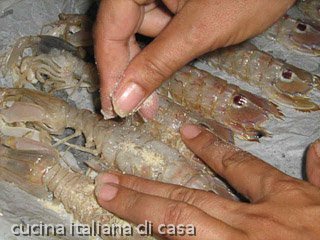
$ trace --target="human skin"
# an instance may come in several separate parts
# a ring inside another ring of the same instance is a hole
[[[308,181],[317,186],[320,188],[320,139],[317,140],[317,141],[310,145],[309,150],[308,148],[307,155],[306,168]]]
[[[238,202],[226,199],[212,193],[148,180],[132,176],[115,173],[104,173],[99,175],[96,180],[96,194],[98,202],[102,207],[127,220],[137,224],[143,223],[147,220],[153,222],[155,233],[159,224],[193,224],[196,228],[196,237],[176,237],[164,236],[168,239],[178,239],[225,240],[229,239],[246,240],[269,240],[273,239],[290,240],[315,240],[320,238],[320,227],[319,223],[320,213],[320,140],[309,146],[307,162],[308,170],[307,174],[311,183],[290,177],[268,164],[254,156],[222,141],[206,130],[193,125],[185,125],[181,131],[183,141],[192,150],[210,167],[221,176],[225,178],[236,190],[248,198],[249,202]]]
[[[140,108],[140,113],[146,118],[152,118],[157,111],[157,96],[152,92],[173,73],[193,59],[207,52],[223,47],[239,43],[264,31],[283,15],[295,1],[291,0],[191,0],[161,0],[163,5],[155,4],[161,1],[145,0],[101,0],[94,32],[94,43],[96,60],[100,76],[102,109],[106,118],[112,118],[117,114],[122,117],[126,116]],[[156,37],[148,46],[141,50],[135,39],[135,33],[140,33],[147,36]],[[148,101],[144,101],[151,95]]]

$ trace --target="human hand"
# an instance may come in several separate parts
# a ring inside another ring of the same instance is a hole
[[[113,173],[105,173],[98,176],[96,180],[96,196],[100,205],[120,217],[137,224],[147,220],[152,222],[156,233],[160,224],[188,225],[193,224],[197,230],[194,239],[206,239],[215,240],[234,239],[241,240],[276,239],[287,240],[319,239],[320,233],[320,226],[318,222],[320,215],[320,189],[304,181],[292,178],[252,155],[220,140],[208,131],[193,125],[187,125],[182,128],[182,137],[187,146],[192,150],[216,172],[223,177],[238,191],[249,199],[249,203],[231,201],[209,192],[191,189],[180,186],[156,182],[132,176]],[[181,237],[174,237],[166,235],[167,239],[192,239],[185,236]]]
[[[102,107],[105,117],[110,118],[115,116],[114,110],[119,116],[123,117],[138,109],[145,100],[150,96],[149,100],[141,107],[140,112],[145,118],[151,118],[156,113],[157,105],[157,98],[155,94],[151,95],[154,91],[164,81],[177,70],[196,57],[218,48],[235,44],[241,42],[262,32],[266,29],[285,13],[296,0],[266,0],[262,1],[250,0],[229,1],[221,0],[161,0],[168,10],[164,10],[163,5],[158,5],[159,1],[149,0],[101,0],[94,33],[95,53],[98,69],[100,74]],[[141,51],[135,39],[135,33],[156,37],[154,41]]]
[[[320,139],[319,139],[312,144],[311,144],[307,152],[306,170],[307,174],[308,181],[320,188]]]

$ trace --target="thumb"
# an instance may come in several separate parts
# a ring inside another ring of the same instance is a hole
[[[320,139],[318,140],[312,144],[310,146],[307,152],[307,156],[306,167],[307,175],[309,182],[318,187],[320,187]]]
[[[210,49],[212,38],[207,37],[206,29],[208,25],[203,23],[205,20],[193,19],[200,14],[194,13],[190,15],[191,10],[200,7],[194,6],[187,6],[187,3],[177,15],[176,15],[170,23],[158,36],[155,40],[138,54],[131,62],[124,73],[124,77],[113,94],[113,106],[115,111],[119,116],[124,117],[132,112],[137,110],[150,94],[175,72],[184,65],[196,57],[204,53]],[[198,25],[192,27],[192,25]]]
[[[119,116],[123,117],[138,109],[145,99],[171,75],[185,64],[208,51],[240,42],[259,33],[268,27],[285,12],[293,4],[294,0],[279,1],[273,0],[273,5],[264,1],[235,1],[189,0],[185,3],[181,9],[178,6],[178,12],[171,21],[155,40],[136,56],[131,62],[124,73],[124,77],[113,94],[112,101],[114,109]],[[253,17],[258,19],[252,22]],[[261,8],[266,10],[261,12]]]

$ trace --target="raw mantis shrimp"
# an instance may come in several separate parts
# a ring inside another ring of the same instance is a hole
[[[262,136],[269,134],[258,126],[267,119],[267,111],[270,111],[279,118],[282,114],[277,110],[275,105],[267,101],[227,83],[226,81],[216,79],[210,88],[210,91],[216,92],[226,88],[225,94],[219,93],[215,95],[216,101],[211,102],[213,94],[207,99],[208,103],[204,98],[200,104],[205,105],[200,108],[205,109],[214,115],[207,114],[208,112],[202,113],[205,117],[214,118],[221,123],[236,131],[238,135],[247,140],[256,140]],[[78,59],[83,65],[77,65],[71,60],[75,58],[72,54],[67,51],[62,55],[54,56],[54,49],[48,54],[44,54],[24,59],[25,63],[25,67],[17,68],[20,75],[17,75],[17,79],[26,79],[33,83],[39,81],[45,85],[51,86],[54,90],[66,88],[76,85],[89,88],[94,90],[98,88],[97,80],[97,73],[96,69]],[[232,103],[224,104],[225,98],[231,98],[225,95],[231,93],[235,96],[246,96],[251,99],[251,106],[249,103],[241,107]],[[55,62],[62,63],[66,62],[73,66],[71,70],[68,68],[57,68],[51,63],[55,58],[62,58],[69,61],[56,60]],[[196,80],[197,76],[202,79],[201,71],[193,70],[193,74],[189,74]],[[75,69],[79,69],[81,73],[78,78],[71,77],[76,74]],[[248,127],[249,125],[244,126],[246,121],[252,122],[252,126]],[[179,85],[179,88],[183,89],[189,85]],[[188,95],[192,101],[198,97]],[[170,119],[175,121],[173,116],[178,114],[172,113]],[[87,81],[82,81],[78,79],[79,77],[87,79]],[[196,94],[201,94],[201,89],[197,88],[199,92],[193,92]],[[190,89],[186,89],[186,93],[190,93]],[[74,83],[70,85],[71,80],[74,79]],[[65,58],[68,56],[72,59],[70,60]],[[70,79],[69,81],[62,82],[66,79]],[[182,76],[178,73],[174,76]],[[178,99],[173,100],[181,103]],[[173,108],[177,111],[177,106]],[[269,108],[265,111],[263,108]],[[209,91],[206,95],[210,95]],[[240,113],[241,117],[237,117]],[[67,70],[62,72],[62,69]],[[258,104],[260,106],[254,106]]]
[[[0,145],[0,154],[1,158],[0,163],[0,179],[14,183],[22,189],[38,197],[46,197],[48,194],[47,190],[53,193],[54,197],[60,201],[68,212],[73,214],[74,218],[84,224],[92,225],[93,222],[97,224],[116,224],[122,226],[132,226],[132,237],[124,237],[116,233],[106,235],[100,234],[103,239],[155,239],[151,237],[143,237],[137,233],[134,226],[112,214],[99,206],[94,196],[94,180],[89,177],[82,174],[63,167],[58,162],[57,155],[48,154],[48,151],[38,150],[21,150],[13,149]]]
[[[172,147],[178,150],[182,155],[188,159],[194,159],[198,161],[193,152],[188,149],[182,141],[180,136],[179,131],[182,125],[186,123],[200,124],[200,125],[204,126],[216,135],[221,139],[230,143],[234,143],[233,132],[229,129],[214,120],[203,117],[194,112],[190,112],[181,106],[175,103],[171,100],[163,96],[159,96],[159,106],[158,111],[155,117],[151,119],[144,123],[144,128],[148,129],[151,135]]]
[[[77,49],[62,39],[50,36],[32,36],[19,39],[7,56],[7,59],[5,63],[7,73],[11,73],[16,88],[17,87],[23,87],[26,83],[30,83],[34,84],[38,82],[42,83],[44,88],[50,91],[73,88],[73,89],[82,88],[86,88],[92,92],[98,89],[98,76],[95,65],[87,62],[80,58],[80,54]],[[31,53],[25,55],[26,49],[30,49]]]
[[[91,152],[100,156],[101,160],[110,168],[119,170],[126,173],[161,181],[172,183],[205,190],[218,191],[222,190],[221,194],[232,197],[229,193],[228,188],[220,189],[222,182],[214,177],[206,171],[201,171],[205,166],[198,167],[199,163],[194,164],[195,162],[185,158],[176,150],[168,146],[150,135],[143,125],[139,126],[132,125],[127,122],[122,123],[111,121],[104,121],[100,115],[94,114],[87,110],[79,110],[69,105],[64,101],[44,93],[26,89],[1,89],[1,99],[2,107],[0,114],[4,122],[8,124],[22,124],[24,123],[33,124],[34,129],[40,129],[51,136],[61,134],[65,128],[70,128],[75,129],[74,137],[83,134],[86,140],[86,148]],[[48,138],[39,137],[41,144],[49,144],[41,139],[47,139]],[[184,168],[183,174],[179,169]],[[25,145],[21,142],[20,146]],[[45,133],[41,136],[47,136]],[[59,144],[64,143],[61,140]]]
[[[157,128],[144,124],[133,124],[129,121],[122,122],[106,121],[102,117],[87,110],[79,110],[69,105],[62,100],[44,93],[22,88],[18,89],[2,88],[0,92],[0,115],[1,119],[0,124],[1,137],[0,154],[1,179],[15,183],[24,190],[38,197],[46,196],[45,186],[57,199],[61,201],[67,211],[71,213],[82,223],[100,222],[105,224],[126,223],[100,207],[95,200],[93,193],[94,187],[93,180],[83,174],[63,168],[59,163],[59,155],[54,146],[65,143],[66,139],[60,140],[53,145],[50,140],[63,132],[65,128],[75,129],[75,134],[67,139],[83,134],[86,140],[86,146],[82,149],[101,157],[99,161],[88,161],[88,165],[98,171],[110,169],[138,176],[161,181],[214,192],[224,197],[232,199],[237,199],[223,182],[218,178],[202,163],[187,155],[183,156],[180,152],[156,139],[161,139],[165,136],[154,132],[150,135],[150,130]],[[227,140],[231,140],[230,131],[209,121],[209,128],[213,126],[217,130],[226,131]],[[168,139],[177,139],[176,135],[170,137],[171,132],[167,132]],[[165,132],[165,127],[160,130]],[[177,123],[182,120],[178,119]],[[140,239],[136,237],[132,239]]]
[[[168,96],[178,103],[192,111],[198,112],[206,118],[213,119],[227,126],[241,138],[257,142],[260,137],[269,135],[260,125],[267,120],[269,114],[273,115],[278,118],[282,118],[282,113],[278,110],[276,105],[262,98],[243,90],[238,87],[227,82],[204,71],[191,66],[187,66],[172,75],[172,77],[161,86],[159,90],[160,94]]]
[[[260,88],[264,94],[272,101],[295,109],[301,111],[315,111],[319,110],[319,105],[313,102],[307,95],[312,89],[316,88],[320,89],[320,78],[304,70],[298,68],[276,59],[270,55],[259,50],[254,45],[247,43],[242,44],[242,45],[221,49],[206,55],[202,58],[211,66],[220,69],[232,75],[236,76],[240,79]]]
[[[312,26],[301,21],[293,19],[286,15],[273,25],[267,32],[268,36],[284,45],[289,49],[295,48],[295,50],[305,54],[313,55],[317,56],[320,55],[320,31]]]
[[[85,47],[92,46],[93,42],[92,37],[92,29],[93,23],[86,15],[78,14],[68,14],[60,13],[59,16],[59,20],[55,22],[50,24],[44,25],[41,31],[41,35],[48,35],[58,37],[63,39],[69,43],[76,47]]]
[[[320,2],[317,0],[300,0],[298,4],[299,9],[308,17],[310,18],[312,25],[313,23],[316,27],[320,27]]]

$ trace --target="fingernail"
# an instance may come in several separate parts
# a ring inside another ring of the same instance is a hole
[[[119,184],[119,180],[118,176],[115,175],[110,173],[102,173],[98,175],[95,180],[96,185],[106,184],[108,183]]]
[[[126,87],[120,90],[120,92],[115,94],[113,101],[114,109],[117,114],[121,117],[125,117],[126,116],[134,110],[145,97],[145,92],[143,88],[137,84],[133,82],[129,82]]]
[[[117,194],[118,190],[118,189],[115,185],[105,184],[100,184],[95,187],[95,194],[97,197],[98,198],[103,201],[109,201],[115,198]]]
[[[181,129],[181,132],[183,136],[187,139],[192,139],[198,136],[201,132],[200,128],[194,125],[188,124],[184,125]]]
[[[105,111],[101,109],[101,113],[103,116],[104,120],[108,120],[114,118],[116,116],[112,110],[111,111],[107,110],[109,111]]]

